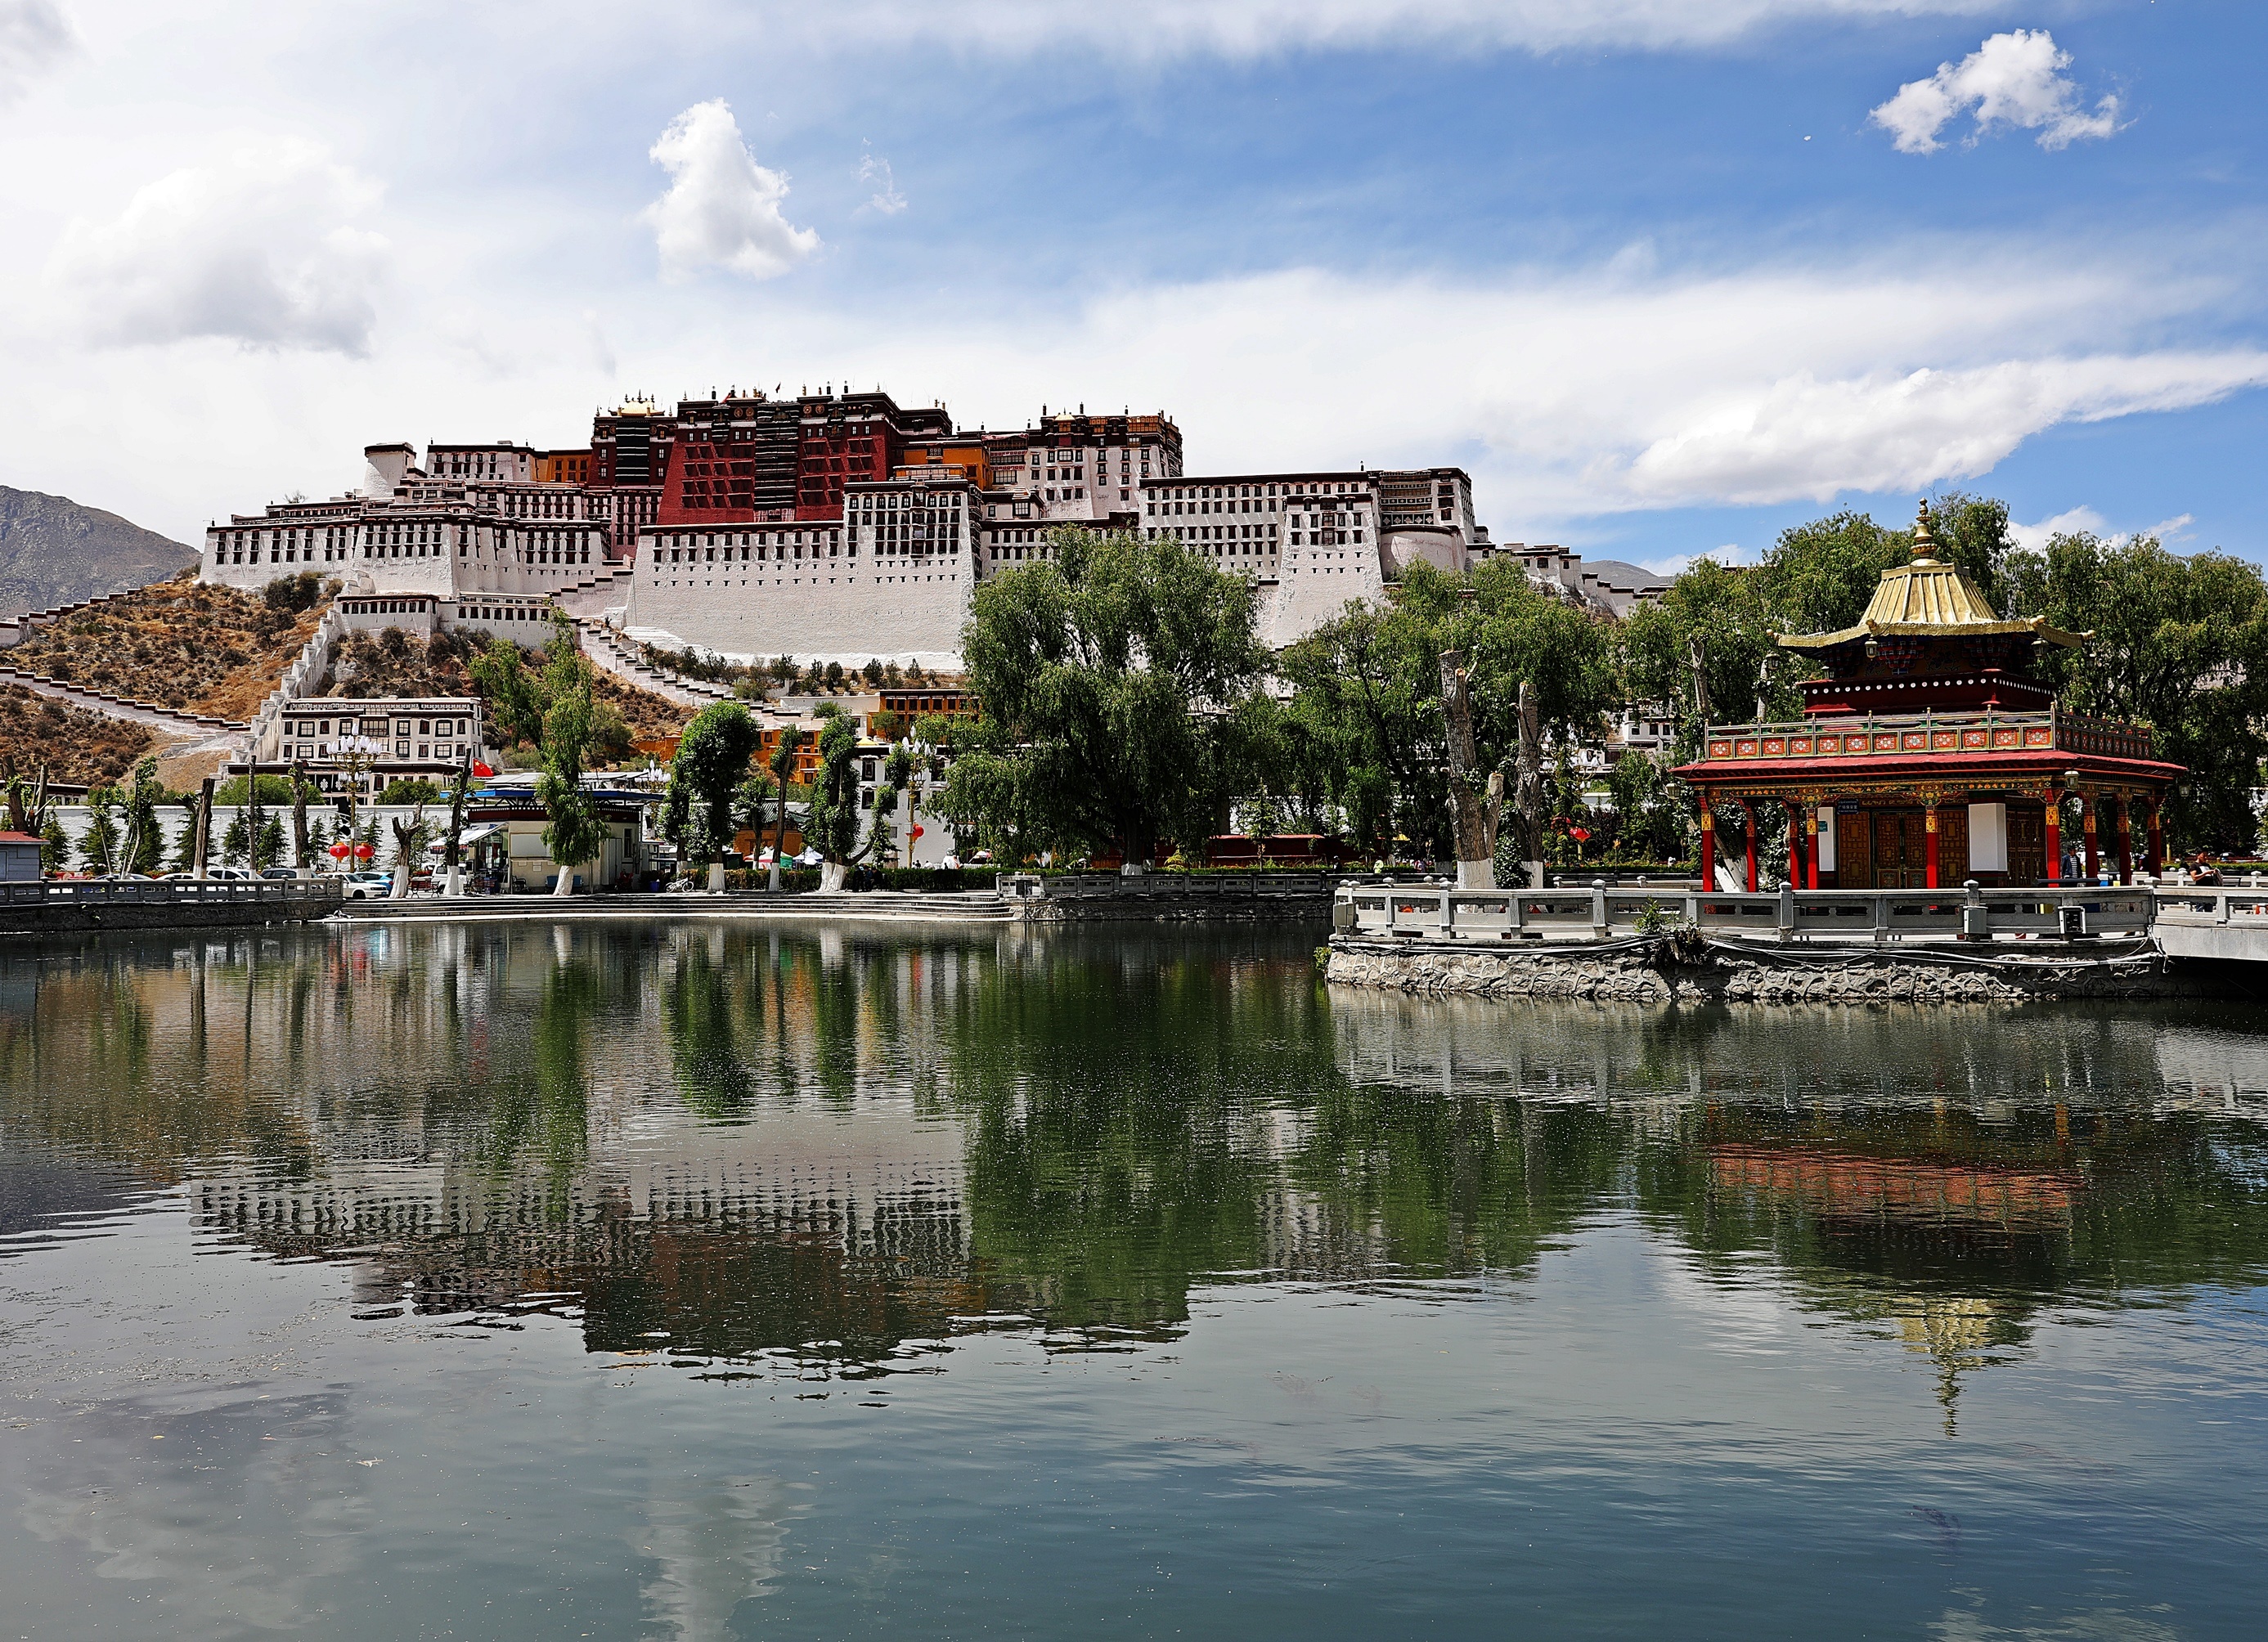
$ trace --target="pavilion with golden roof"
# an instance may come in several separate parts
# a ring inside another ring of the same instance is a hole
[[[2004,621],[1958,568],[1938,560],[1925,503],[1910,563],[1887,570],[1858,625],[1836,632],[1778,637],[1781,648],[1822,666],[1826,675],[1803,681],[1800,721],[1709,726],[1700,758],[1676,771],[1695,788],[1701,808],[1703,883],[1720,888],[1726,873],[1751,891],[1758,887],[1757,821],[1774,805],[1788,814],[1788,882],[1812,888],[1926,888],[1977,881],[1990,887],[2069,882],[2063,833],[2067,805],[2077,802],[2085,877],[2100,875],[2106,836],[2120,881],[2132,880],[2138,820],[2147,841],[2143,865],[2155,873],[2162,859],[2161,803],[2183,768],[2155,759],[2148,728],[2072,714],[2031,674],[2034,658],[2047,646],[2081,648],[2091,636],[2060,631],[2040,618]]]

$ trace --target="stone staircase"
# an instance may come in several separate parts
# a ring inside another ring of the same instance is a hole
[[[733,699],[733,692],[728,688],[704,681],[689,679],[673,671],[656,667],[646,662],[602,622],[585,617],[575,620],[584,649],[596,665],[637,686],[679,703],[698,708],[717,701]]]

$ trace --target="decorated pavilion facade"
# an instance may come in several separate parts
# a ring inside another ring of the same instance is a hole
[[[2033,674],[2034,658],[2049,646],[2081,648],[2090,636],[2058,630],[2041,618],[2004,622],[1960,570],[1936,559],[1925,506],[1911,563],[1887,570],[1859,624],[1837,632],[1779,637],[1781,648],[1823,666],[1824,676],[1805,681],[1800,721],[1709,726],[1700,758],[1676,771],[1695,788],[1701,808],[1703,882],[1758,887],[1759,823],[1776,805],[1787,815],[1787,882],[1815,888],[1929,888],[1975,880],[1989,887],[2097,880],[2108,860],[2122,882],[2132,880],[2140,833],[2142,865],[2154,873],[2162,862],[2161,804],[2183,768],[2155,758],[2148,728],[2072,714]],[[2075,803],[2079,832],[2066,845],[2066,824]]]

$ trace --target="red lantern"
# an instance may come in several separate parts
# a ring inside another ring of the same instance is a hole
[[[335,860],[343,860],[351,851],[351,846],[343,841],[333,843],[328,848],[328,853]]]
[[[375,851],[373,846],[366,843],[357,843],[353,848],[353,853],[357,859],[368,862],[374,855]]]
[[[910,828],[909,836],[909,840],[917,840],[924,835],[924,828],[917,823]]]
[[[1578,827],[1572,829],[1571,836],[1579,843],[1587,842],[1592,834],[1587,828]]]

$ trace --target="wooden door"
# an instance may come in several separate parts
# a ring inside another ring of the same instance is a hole
[[[2007,881],[2013,885],[2027,886],[2044,883],[2046,875],[2044,806],[2011,803],[2007,809],[2008,851]]]
[[[1918,810],[1881,810],[1873,813],[1874,850],[1874,887],[1889,889],[1925,887],[1926,879],[1926,839],[1924,814]]]
[[[1938,812],[1940,821],[1939,847],[1939,885],[1945,887],[1958,887],[1968,878],[1968,811],[1964,803],[1942,807]]]
[[[1867,814],[1861,812],[1837,814],[1834,818],[1837,849],[1837,887],[1844,888],[1870,888],[1874,887],[1873,844]]]

